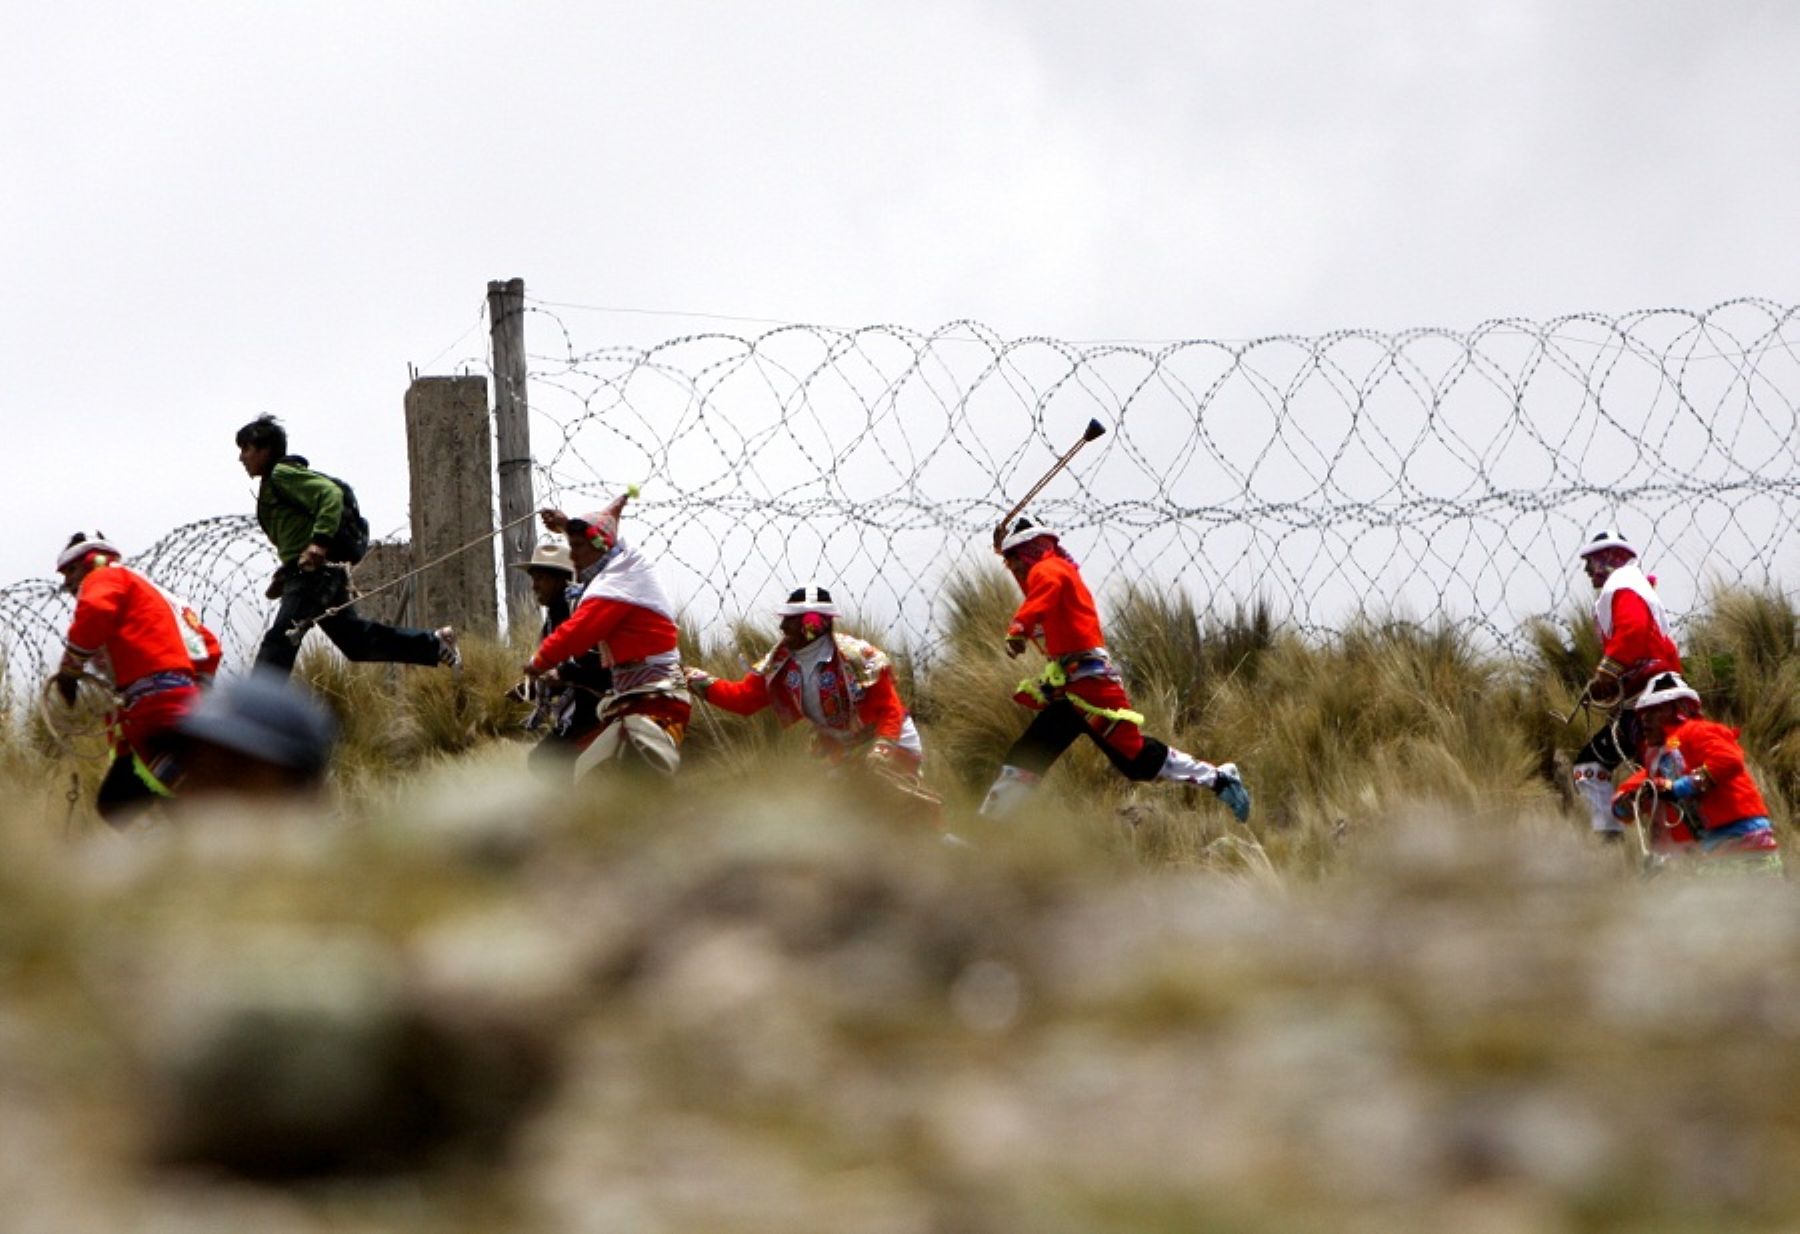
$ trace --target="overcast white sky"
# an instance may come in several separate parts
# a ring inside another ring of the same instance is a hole
[[[6,384],[0,476],[9,512],[0,581],[45,574],[68,532],[97,524],[134,553],[180,522],[250,508],[231,436],[255,412],[282,414],[300,451],[354,483],[377,530],[406,519],[402,402],[409,364],[482,353],[474,326],[487,279],[521,276],[541,300],[850,325],[980,319],[1006,334],[1160,338],[1468,324],[1493,316],[1704,305],[1743,294],[1793,302],[1800,279],[1800,6],[1789,3],[1371,0],[1370,4],[1033,0],[594,3],[143,3],[64,0],[8,6],[0,90],[0,206],[11,291],[0,310]],[[619,316],[620,336],[689,330],[692,321]],[[584,316],[592,345],[609,326]]]

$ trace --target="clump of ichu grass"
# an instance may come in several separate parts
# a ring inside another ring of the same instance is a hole
[[[339,741],[332,772],[344,795],[382,791],[382,782],[396,772],[411,773],[432,760],[453,756],[493,741],[525,737],[521,724],[529,708],[509,697],[528,652],[498,640],[464,636],[460,645],[463,663],[459,673],[442,668],[381,663],[353,663],[317,640],[304,648],[293,677],[324,700],[339,723]]]
[[[1509,657],[1450,627],[1364,620],[1334,638],[1304,637],[1276,622],[1263,602],[1216,614],[1200,612],[1186,594],[1127,588],[1101,596],[1107,635],[1148,733],[1210,761],[1237,761],[1256,799],[1251,827],[1241,829],[1206,794],[1124,781],[1086,740],[1078,742],[1052,772],[1042,793],[1108,847],[1147,864],[1254,866],[1265,860],[1282,869],[1321,871],[1358,838],[1385,825],[1399,802],[1425,799],[1470,818],[1569,808],[1565,765],[1597,721],[1591,712],[1567,716],[1600,653],[1585,610],[1531,628],[1527,653]],[[528,708],[506,698],[530,647],[467,638],[462,672],[347,662],[326,646],[308,647],[296,675],[331,706],[343,729],[333,773],[340,799],[384,798],[427,765],[496,743],[515,743],[519,759],[532,738],[521,726]],[[1017,684],[1041,671],[1041,656],[1007,657],[1003,635],[1020,599],[1017,584],[996,566],[956,575],[949,584],[945,636],[926,658],[913,657],[847,616],[845,632],[867,634],[894,658],[897,681],[926,740],[926,777],[948,800],[954,829],[973,809],[1032,714],[1011,700]],[[1687,671],[1713,716],[1742,728],[1746,747],[1783,833],[1800,783],[1800,620],[1788,599],[1772,593],[1720,589],[1684,631]],[[807,758],[809,726],[781,730],[770,713],[746,719],[697,704],[687,737],[685,778],[742,783],[774,764],[807,781],[822,774]],[[80,760],[44,741],[32,709],[17,708],[0,728],[0,776],[55,805],[74,773],[87,802],[104,764],[103,748]],[[683,660],[721,677],[740,678],[779,638],[773,620],[743,620],[712,641],[683,626]]]
[[[1741,729],[1741,737],[1771,808],[1786,818],[1800,799],[1800,716],[1800,619],[1791,600],[1779,593],[1738,588],[1716,589],[1686,631],[1684,674],[1701,695],[1708,715]]]
[[[1272,860],[1320,869],[1346,838],[1382,824],[1397,803],[1425,798],[1477,818],[1542,806],[1553,798],[1524,720],[1533,705],[1521,674],[1453,628],[1363,621],[1335,639],[1308,640],[1276,626],[1265,603],[1241,607],[1227,617],[1203,619],[1185,594],[1127,589],[1108,614],[1106,632],[1147,732],[1212,762],[1237,761],[1256,798],[1252,833]],[[970,785],[984,785],[1030,717],[1009,698],[1016,681],[1038,671],[1039,657],[1005,658],[1001,637],[1018,601],[1017,587],[998,571],[952,583],[948,638],[926,681],[930,744]],[[1051,773],[1048,790],[1076,799],[1104,826],[1119,814],[1130,821],[1129,844],[1138,854],[1181,864],[1203,862],[1225,837],[1243,836],[1205,796],[1157,784],[1131,786],[1087,742],[1079,742]]]
[[[706,774],[733,777],[748,775],[779,753],[795,749],[795,735],[783,732],[771,711],[743,718],[695,699],[682,753],[687,771],[705,770]],[[723,639],[706,640],[684,620],[680,627],[680,652],[684,666],[698,668],[722,680],[735,680],[744,676],[777,642],[779,635],[773,626],[744,618],[732,623]]]

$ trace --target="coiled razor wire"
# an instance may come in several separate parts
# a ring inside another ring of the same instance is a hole
[[[274,609],[262,595],[277,564],[272,550],[252,515],[233,515],[205,519],[179,527],[127,563],[189,602],[219,638],[233,664],[247,664]],[[64,638],[73,612],[73,602],[56,581],[35,579],[0,587],[0,698],[20,699],[31,696],[60,660]]]
[[[1330,634],[1359,619],[1448,622],[1497,647],[1522,649],[1526,625],[1590,595],[1573,554],[1599,526],[1616,526],[1637,544],[1674,614],[1694,609],[1716,583],[1782,588],[1800,575],[1792,554],[1800,506],[1800,307],[1742,298],[1704,309],[1491,320],[1470,330],[1336,331],[1324,335],[1139,343],[1004,337],[975,321],[933,329],[785,325],[754,334],[697,333],[632,345],[578,334],[573,307],[530,301],[526,322],[537,498],[574,514],[603,505],[631,482],[644,488],[625,516],[625,534],[654,557],[688,621],[720,635],[741,615],[761,616],[794,586],[822,584],[872,632],[929,657],[947,634],[949,580],[960,570],[989,568],[992,524],[1095,417],[1109,428],[1027,513],[1055,526],[1097,590],[1127,585],[1186,589],[1206,621],[1258,600],[1301,633]],[[183,526],[134,563],[197,606],[240,664],[273,608],[260,595],[275,561],[248,515]],[[45,581],[0,587],[0,658],[39,676],[68,619],[67,600]]]
[[[1573,555],[1599,525],[1619,525],[1639,546],[1674,612],[1691,610],[1715,582],[1778,586],[1798,573],[1788,558],[1800,503],[1800,358],[1796,307],[1745,298],[1705,309],[1487,322],[1470,331],[1418,330],[1139,344],[1005,338],[973,321],[921,333],[898,327],[785,326],[752,336],[693,334],[643,346],[596,345],[576,336],[560,311],[538,304],[526,323],[533,354],[530,393],[539,484],[566,506],[605,500],[629,479],[645,483],[630,523],[702,627],[767,608],[793,587],[817,582],[891,639],[928,652],[946,635],[946,579],[987,562],[992,523],[1095,416],[1110,427],[1028,513],[1057,527],[1094,586],[1184,587],[1208,619],[1258,599],[1303,633],[1330,634],[1357,619],[1447,621],[1502,647],[1521,648],[1526,624],[1590,594]]]

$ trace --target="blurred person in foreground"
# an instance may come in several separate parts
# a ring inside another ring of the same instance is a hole
[[[555,666],[537,679],[527,679],[516,696],[534,706],[524,725],[527,731],[541,734],[528,759],[532,768],[564,778],[570,777],[572,763],[599,728],[598,705],[610,687],[611,674],[600,662],[598,651],[591,651]],[[539,638],[540,644],[567,620],[579,593],[572,549],[563,543],[548,540],[539,544],[528,561],[512,566],[528,573],[534,596],[545,615]],[[581,555],[590,562],[594,551],[590,546]]]
[[[1061,546],[1059,533],[1021,517],[1001,540],[997,550],[1026,597],[1006,632],[1006,651],[1012,658],[1023,654],[1029,644],[1037,644],[1050,661],[1038,677],[1020,682],[1014,700],[1037,713],[1007,754],[980,810],[983,815],[1006,818],[1022,806],[1049,768],[1078,737],[1087,736],[1125,778],[1137,782],[1164,780],[1211,789],[1241,823],[1249,817],[1251,799],[1234,763],[1213,765],[1141,733],[1142,715],[1133,710],[1120,673],[1106,649],[1096,606],[1074,560]]]
[[[332,715],[317,698],[276,670],[258,667],[245,677],[227,680],[208,692],[177,722],[175,733],[182,772],[179,797],[183,804],[223,796],[271,799],[308,796],[322,789],[338,729]]]
[[[835,630],[838,611],[828,590],[816,587],[795,588],[777,610],[782,639],[739,680],[722,680],[695,668],[685,670],[691,691],[704,702],[746,717],[771,708],[784,729],[804,719],[814,728],[813,753],[836,768],[863,771],[907,817],[941,827],[942,802],[921,778],[924,752],[919,733],[896,687],[890,659],[876,646]]]
[[[573,518],[554,508],[539,512],[546,529],[566,535],[575,572],[570,589],[575,598],[569,617],[545,638],[523,671],[534,683],[567,662],[594,652],[610,675],[608,689],[597,701],[597,722],[591,733],[574,738],[576,780],[600,769],[626,767],[672,776],[680,766],[680,750],[690,718],[691,703],[677,648],[678,636],[673,607],[649,560],[625,542],[619,531],[620,516],[634,488],[600,511]]]
[[[1767,807],[1750,772],[1736,730],[1703,717],[1699,694],[1676,672],[1664,672],[1651,679],[1636,700],[1634,710],[1643,741],[1642,766],[1623,782],[1612,800],[1615,816],[1622,821],[1647,816],[1658,855],[1698,855],[1703,871],[1742,871],[1780,875],[1783,867]]]
[[[1613,811],[1612,774],[1641,743],[1638,718],[1633,705],[1651,679],[1659,674],[1682,672],[1681,660],[1652,577],[1639,568],[1637,551],[1617,530],[1605,529],[1595,534],[1578,552],[1588,578],[1595,590],[1594,623],[1602,643],[1602,657],[1580,696],[1598,708],[1607,720],[1572,759],[1573,788],[1589,807],[1592,830],[1609,841],[1623,839],[1623,827]]]
[[[255,514],[280,563],[266,595],[280,602],[274,620],[259,647],[255,664],[286,674],[294,668],[305,629],[314,624],[350,661],[462,666],[455,628],[444,626],[434,631],[390,626],[361,617],[351,605],[349,568],[362,559],[369,547],[368,524],[358,511],[351,488],[338,479],[313,470],[305,457],[289,454],[286,430],[273,416],[263,415],[240,428],[236,436],[240,464],[251,478],[259,480]]]
[[[118,691],[119,705],[107,722],[115,757],[98,790],[96,807],[103,820],[118,828],[127,825],[160,798],[170,797],[180,772],[171,736],[174,726],[197,700],[201,684],[217,672],[220,645],[190,605],[121,563],[119,550],[99,531],[73,534],[55,562],[65,590],[77,598],[54,686],[66,705],[74,705],[83,675],[91,666]]]

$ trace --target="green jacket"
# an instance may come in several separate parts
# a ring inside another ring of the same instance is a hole
[[[262,480],[257,497],[257,521],[272,543],[282,565],[291,565],[309,544],[316,543],[328,549],[343,517],[343,492],[336,483],[302,466],[281,462]]]

